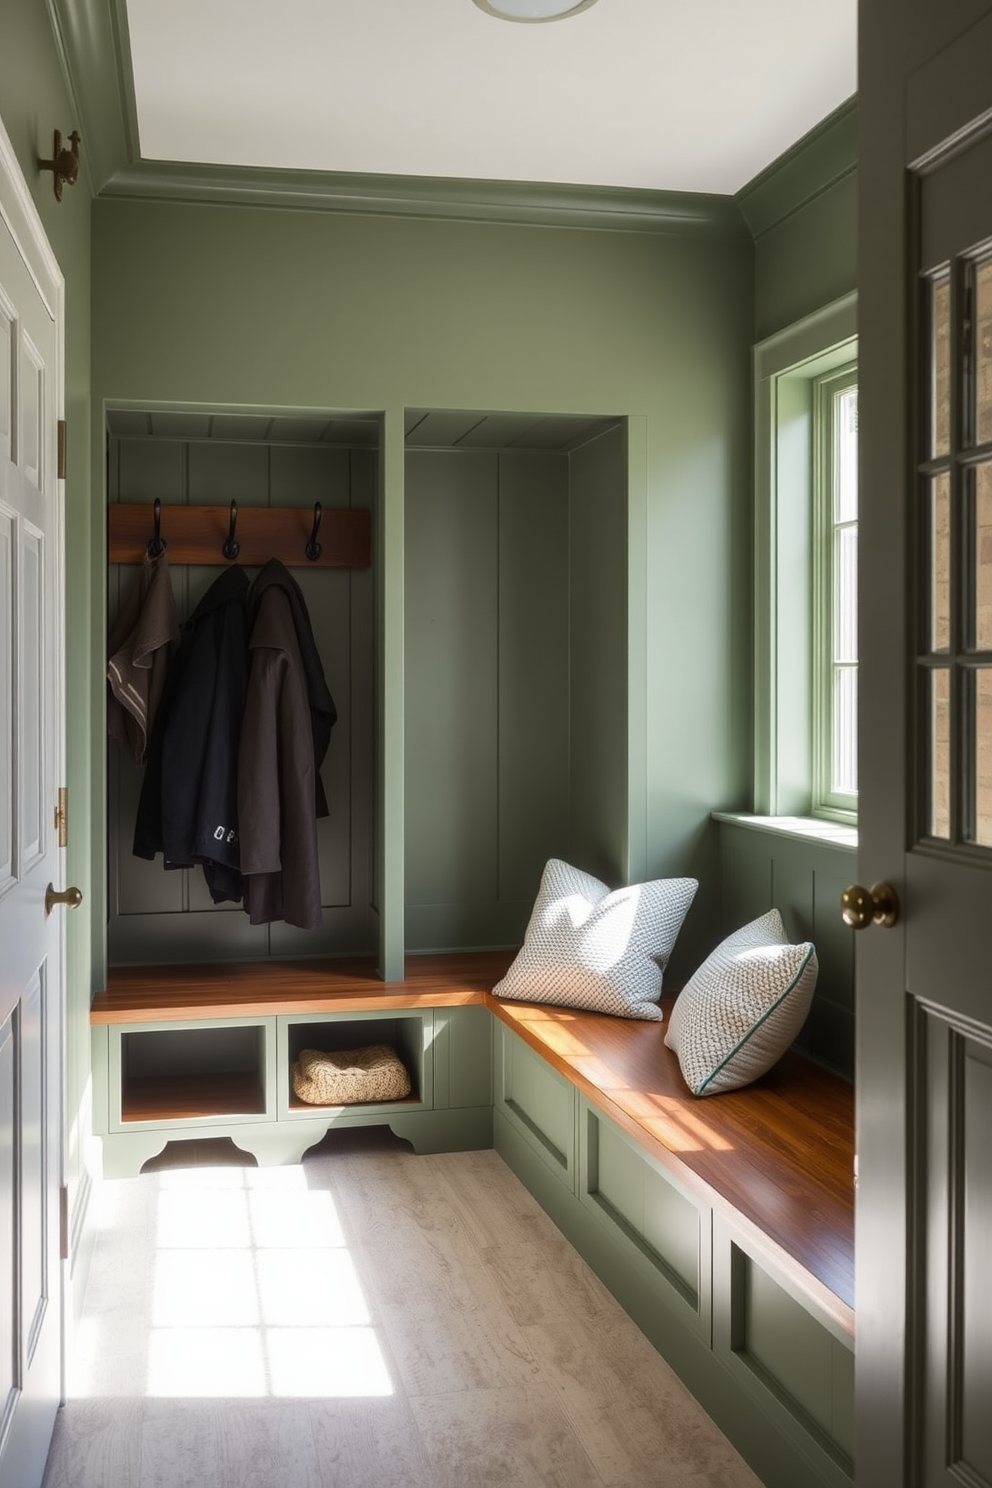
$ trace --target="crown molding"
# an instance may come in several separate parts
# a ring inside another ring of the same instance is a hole
[[[133,94],[125,0],[47,0],[48,13],[67,88],[78,119],[83,147],[80,157],[93,195],[98,195],[107,181],[137,155],[137,128]]]
[[[136,161],[117,171],[100,189],[100,197],[271,207],[354,214],[550,226],[696,237],[747,238],[748,233],[739,209],[732,198],[712,195],[441,178],[292,171],[145,161]]]
[[[842,105],[739,191],[734,199],[752,236],[756,240],[857,170],[857,100],[852,97]]]

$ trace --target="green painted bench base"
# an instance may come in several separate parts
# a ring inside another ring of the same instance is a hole
[[[753,1233],[718,1213],[604,1115],[502,1023],[496,1032],[494,1146],[769,1488],[850,1488],[853,1478],[854,1353],[852,1337],[775,1263],[774,1251],[755,1243]]]

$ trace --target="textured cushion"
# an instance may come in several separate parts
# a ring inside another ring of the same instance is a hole
[[[291,1067],[293,1090],[299,1099],[312,1104],[340,1105],[404,1099],[411,1091],[410,1076],[395,1050],[383,1044],[350,1050],[326,1052],[305,1048]]]
[[[800,1031],[809,1009],[817,978],[817,962],[813,943],[788,944],[778,909],[773,909],[724,940],[698,969],[676,1000],[664,1042],[677,1053],[685,1081],[697,1097],[745,1086],[760,1077],[781,1057]]]
[[[509,999],[548,1003],[655,1021],[662,1017],[658,1005],[663,971],[684,918],[698,886],[695,879],[664,879],[611,891],[597,879],[555,858],[547,863],[521,949],[504,978],[493,988],[495,995]]]

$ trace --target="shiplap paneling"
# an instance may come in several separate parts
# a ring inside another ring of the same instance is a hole
[[[132,855],[133,826],[144,771],[114,744],[110,744],[108,801],[110,897],[109,950],[111,963],[323,954],[372,950],[375,933],[370,900],[373,771],[370,757],[374,677],[370,618],[371,574],[357,571],[310,571],[304,566],[292,570],[303,591],[338,718],[322,772],[331,813],[317,825],[324,924],[320,931],[304,932],[278,922],[269,927],[252,927],[239,905],[214,905],[199,869],[164,872],[160,857],[153,864]],[[276,445],[254,437],[280,423],[270,417],[143,413],[111,414],[111,427],[128,430],[122,438],[111,433],[108,484],[109,499],[198,505],[236,500],[239,506],[298,506],[319,500],[327,510],[352,504],[352,470],[358,470],[356,499],[367,507],[375,502],[377,453],[322,443]],[[180,621],[189,615],[225,565],[171,568]],[[110,569],[108,623],[112,621],[138,570],[122,566]],[[322,417],[298,422],[318,438],[332,426]]]

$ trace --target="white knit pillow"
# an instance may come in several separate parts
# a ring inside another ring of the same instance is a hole
[[[773,909],[724,940],[698,969],[675,1002],[664,1042],[677,1053],[683,1076],[693,1094],[703,1096],[745,1086],[760,1077],[782,1056],[800,1031],[808,1013],[816,982],[818,966],[813,943],[789,945],[778,909]]]
[[[611,891],[601,881],[559,860],[548,861],[521,949],[504,978],[493,988],[495,995],[510,999],[554,1004],[655,1021],[662,1019],[658,1005],[664,968],[698,885],[696,879],[664,879]]]

